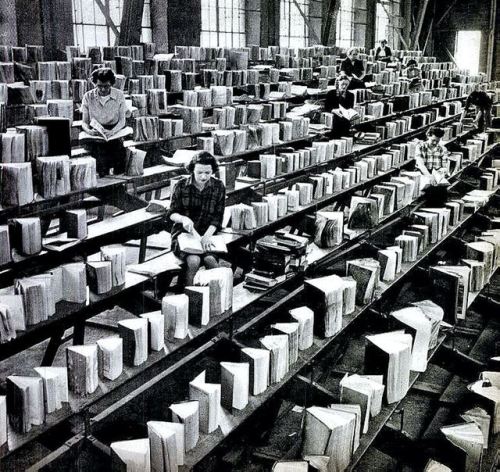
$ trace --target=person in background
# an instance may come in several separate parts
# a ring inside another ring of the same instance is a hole
[[[422,90],[422,84],[421,80],[422,78],[422,74],[421,70],[418,66],[417,61],[412,59],[407,62],[406,68],[404,72],[407,78],[410,82],[409,87],[409,91],[413,93],[418,92]]]
[[[475,90],[468,96],[461,118],[462,121],[472,104],[474,105],[477,113],[474,122],[480,132],[484,131],[486,128],[491,127],[492,117],[492,111],[493,101],[489,95],[486,92]]]
[[[429,181],[429,186],[426,190],[428,204],[440,206],[445,204],[447,196],[447,188],[448,182],[446,179],[449,175],[449,152],[441,142],[444,132],[441,128],[431,126],[427,132],[427,140],[422,142],[417,145],[415,158],[416,166]]]
[[[218,164],[216,158],[208,152],[202,151],[194,156],[187,167],[190,175],[180,180],[175,186],[167,219],[173,225],[171,230],[173,251],[178,256],[185,259],[187,267],[185,277],[186,286],[192,285],[195,276],[200,267],[202,260],[207,269],[219,267],[217,256],[209,251],[214,247],[211,238],[222,226],[225,204],[225,186],[215,175],[218,170]],[[177,242],[178,236],[183,232],[193,233],[195,231],[200,235],[202,247],[205,252],[203,255],[188,255],[180,252]]]
[[[340,71],[346,73],[347,75],[359,80],[363,80],[365,73],[363,63],[359,58],[359,49],[354,47],[348,50],[347,57],[342,61]]]
[[[386,39],[382,39],[379,44],[381,45],[377,47],[375,54],[375,60],[378,61],[383,61],[388,63],[391,62],[392,58],[392,53],[391,48],[387,46],[388,43]]]
[[[113,87],[116,79],[113,71],[109,68],[98,68],[92,74],[92,81],[96,87],[85,94],[82,101],[82,129],[87,135],[84,146],[87,150],[97,161],[97,171],[100,176],[108,175],[112,167],[115,174],[123,173],[125,165],[125,151],[122,138],[112,139],[115,135],[126,127],[126,105],[123,92]]]

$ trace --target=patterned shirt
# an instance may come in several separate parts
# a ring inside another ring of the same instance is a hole
[[[193,222],[195,229],[202,237],[211,224],[219,230],[222,226],[225,204],[225,187],[221,180],[211,177],[202,191],[198,189],[193,181],[194,180],[191,175],[180,180],[176,185],[172,196],[170,209],[167,218],[170,222],[170,216],[174,213],[189,217]],[[172,238],[175,239],[183,230],[182,225],[178,223],[174,223],[172,229]]]
[[[427,141],[426,141],[419,144],[416,149],[416,159],[421,159],[428,170],[445,168],[447,172],[449,169],[449,153],[447,149],[443,146],[439,144],[434,147],[430,147]]]
[[[82,102],[82,113],[88,115],[88,122],[93,119],[94,119],[102,125],[108,127],[116,125],[122,116],[125,117],[126,111],[126,105],[124,95],[122,91],[115,88],[111,88],[108,101],[103,104],[100,99],[97,88],[95,88],[85,93]]]

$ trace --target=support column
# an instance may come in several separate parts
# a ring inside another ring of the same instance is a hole
[[[246,45],[261,45],[260,37],[261,39],[261,23],[262,19],[261,10],[261,0],[246,0],[245,5],[246,8],[245,13],[245,21],[246,41]]]
[[[187,45],[200,46],[201,18],[201,0],[168,0],[169,9],[168,16],[168,42],[169,50],[173,51],[176,45]]]
[[[144,0],[124,0],[122,18],[120,28],[119,45],[132,45],[140,43],[143,13],[144,7]]]
[[[45,60],[65,60],[66,56],[65,50],[66,46],[74,44],[72,9],[72,0],[40,0],[42,25],[41,24],[43,44],[45,47]],[[32,1],[27,3],[31,4],[36,3]],[[30,18],[34,18],[32,12]]]
[[[23,46],[26,44],[39,45],[43,44],[42,30],[41,11],[40,2],[32,0],[15,0],[16,21],[17,29],[17,41],[18,45]]]
[[[151,0],[151,15],[152,37],[153,41],[156,45],[156,52],[161,53],[168,53],[168,15],[167,10],[168,4],[168,0]]]
[[[17,46],[17,30],[15,0],[0,0],[0,44],[4,45]]]
[[[262,47],[266,47],[272,45],[279,45],[279,25],[280,15],[279,0],[261,0],[261,29],[260,42]]]

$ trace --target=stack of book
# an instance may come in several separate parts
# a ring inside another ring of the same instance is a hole
[[[83,396],[94,393],[98,387],[98,354],[97,345],[82,345],[80,346],[72,346],[66,348],[69,386],[70,390],[77,395]]]
[[[32,168],[31,163],[9,163],[7,164],[0,164],[0,204],[7,206],[18,206],[25,205],[32,202],[34,198],[33,185]]]
[[[210,434],[217,429],[220,423],[221,415],[221,385],[206,382],[206,373],[205,370],[189,383],[189,394],[190,400],[199,402],[199,425],[200,431],[206,434]]]

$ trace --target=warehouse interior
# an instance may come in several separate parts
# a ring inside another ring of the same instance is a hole
[[[205,472],[500,472],[500,10],[493,0],[0,0],[0,471]]]

